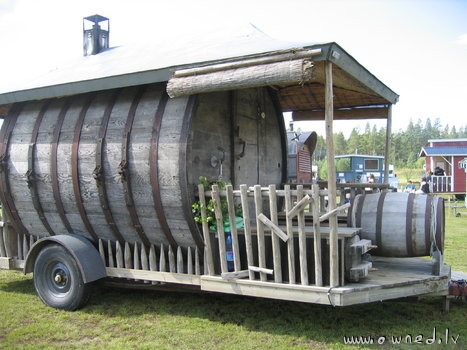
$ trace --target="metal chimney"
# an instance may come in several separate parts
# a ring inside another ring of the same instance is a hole
[[[83,18],[83,44],[84,56],[94,55],[108,48],[109,48],[109,19],[100,15],[96,14],[96,15],[89,16]]]

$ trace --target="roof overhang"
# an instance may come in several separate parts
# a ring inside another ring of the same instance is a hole
[[[323,120],[325,107],[324,89],[325,83],[325,62],[332,62],[334,105],[334,119],[361,119],[388,118],[389,105],[398,102],[398,95],[390,89],[361,65],[351,56],[335,43],[328,43],[299,47],[292,47],[285,49],[213,60],[162,67],[140,71],[130,71],[119,74],[101,75],[97,77],[73,81],[67,81],[2,93],[0,93],[0,115],[6,115],[11,105],[17,102],[59,97],[69,95],[158,82],[168,82],[168,93],[173,96],[258,86],[268,86],[276,91],[283,112],[292,112],[293,120]],[[189,81],[190,90],[184,90],[179,86],[173,90],[174,82],[179,84],[182,80]]]

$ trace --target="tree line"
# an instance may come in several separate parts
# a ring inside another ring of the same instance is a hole
[[[392,133],[390,157],[389,162],[399,168],[420,168],[425,163],[425,159],[419,157],[420,152],[422,147],[426,145],[429,139],[444,139],[467,138],[467,125],[458,129],[454,126],[450,126],[447,124],[443,126],[437,117],[433,123],[428,117],[423,124],[420,118],[415,124],[411,119],[406,130],[400,130]],[[384,127],[377,129],[375,125],[371,126],[370,122],[367,122],[364,131],[354,128],[347,139],[342,132],[334,133],[334,146],[336,155],[357,153],[371,155],[385,155],[386,128]],[[326,142],[324,136],[318,136],[317,143],[313,157],[313,163],[319,166],[324,164],[326,156]]]

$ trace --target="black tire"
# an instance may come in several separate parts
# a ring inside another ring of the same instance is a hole
[[[33,279],[35,288],[40,298],[45,304],[55,308],[72,311],[83,307],[89,300],[91,285],[84,283],[78,265],[75,260],[65,248],[57,244],[50,244],[43,248],[38,255],[35,262]]]
[[[467,195],[463,194],[455,194],[455,198],[458,200],[462,201],[465,200],[465,196]]]

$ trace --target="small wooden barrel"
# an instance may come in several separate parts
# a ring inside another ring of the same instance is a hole
[[[378,248],[370,252],[375,255],[393,257],[413,257],[430,255],[433,243],[442,252],[444,248],[444,200],[440,197],[436,196],[413,194],[398,192],[383,192],[379,193],[356,196],[351,208],[349,225],[353,227],[362,227],[361,238],[371,240]]]
[[[193,219],[191,207],[200,176],[223,179],[234,184],[280,184],[285,178],[285,134],[282,115],[271,91],[264,89],[247,89],[175,98],[168,98],[165,84],[151,84],[132,87],[16,104],[6,118],[0,133],[0,196],[10,223],[17,233],[41,237],[60,234],[81,234],[95,241],[99,239],[148,245],[152,244],[204,248],[203,238]]]

